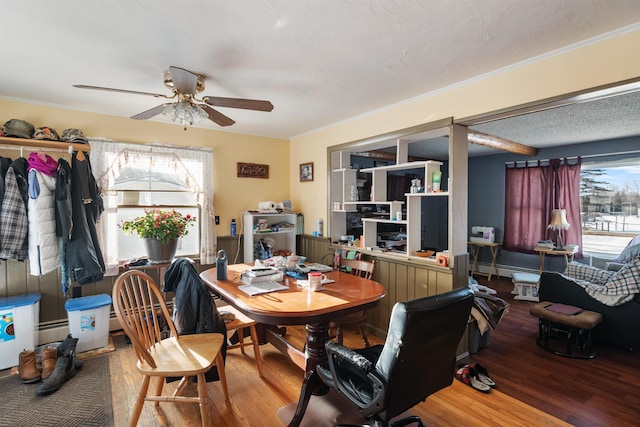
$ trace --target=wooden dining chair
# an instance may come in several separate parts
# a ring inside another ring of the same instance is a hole
[[[226,346],[228,350],[239,348],[242,354],[245,354],[244,346],[250,345],[245,342],[244,331],[248,328],[250,332],[251,341],[254,351],[255,358],[258,371],[260,377],[263,378],[262,361],[256,327],[257,322],[247,316],[239,310],[230,305],[216,305],[219,312],[225,320],[225,325],[228,332],[235,330],[237,331],[238,343]],[[231,315],[232,320],[227,320],[226,313],[232,314]]]
[[[179,335],[172,320],[162,293],[149,275],[139,270],[129,270],[117,278],[113,290],[113,304],[118,319],[124,331],[130,339],[138,360],[136,365],[137,369],[144,377],[138,394],[129,425],[136,427],[145,401],[152,401],[157,408],[160,402],[175,403],[199,403],[202,426],[210,426],[210,418],[205,373],[216,365],[225,398],[229,400],[223,357],[221,351],[224,339],[223,334],[213,333]],[[173,395],[161,395],[166,377],[182,377]],[[182,391],[192,376],[197,376],[197,397],[180,396]],[[162,340],[159,316],[163,316],[172,335]],[[158,377],[154,396],[147,394],[151,377]]]
[[[336,330],[335,336],[336,340],[339,344],[343,344],[343,326],[353,325],[361,337],[366,347],[371,346],[362,325],[365,319],[365,312],[362,311],[335,319],[329,324],[330,330]],[[345,258],[340,260],[340,270],[361,277],[371,280],[375,271],[376,264],[375,260],[368,261],[360,259],[347,259]]]

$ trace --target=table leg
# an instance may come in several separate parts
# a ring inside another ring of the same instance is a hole
[[[313,371],[307,371],[303,382],[299,400],[292,420],[289,422],[288,427],[299,427],[309,402],[311,395],[318,386],[324,384],[320,379],[314,369]]]
[[[491,279],[491,271],[495,269],[495,273],[496,277],[499,277],[499,274],[496,262],[498,250],[498,246],[491,246],[490,248],[492,259],[492,260],[489,271],[488,280],[489,282]]]
[[[323,395],[327,393],[329,389],[327,385],[322,382],[315,371],[317,365],[326,361],[327,357],[325,346],[325,342],[329,340],[328,327],[328,323],[322,324],[306,324],[307,333],[305,351],[306,360],[305,375],[297,407],[292,420],[289,424],[289,427],[298,427],[306,410],[311,395]]]
[[[325,347],[325,344],[330,338],[328,330],[328,323],[321,324],[307,324],[306,327],[307,334],[306,335],[306,347],[305,345],[306,366],[305,371],[309,372],[314,369],[317,365],[326,361],[327,359],[327,355]]]
[[[472,244],[471,248],[471,252],[473,259],[472,271],[472,275],[478,272],[478,263],[479,247]]]
[[[539,254],[540,258],[540,264],[539,271],[540,275],[543,271],[544,269],[545,258],[545,254],[544,252],[540,252]]]

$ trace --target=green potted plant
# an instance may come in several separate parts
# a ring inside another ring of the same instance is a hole
[[[174,210],[163,210],[157,208],[145,210],[145,214],[130,221],[123,221],[120,226],[124,233],[129,235],[135,233],[144,240],[147,249],[147,253],[150,263],[160,263],[169,262],[173,259],[177,247],[178,239],[188,234],[189,231],[188,226],[195,223],[196,218],[189,214],[185,215]]]

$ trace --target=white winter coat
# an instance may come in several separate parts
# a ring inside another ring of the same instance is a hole
[[[30,274],[36,276],[47,274],[61,266],[61,259],[58,241],[56,234],[55,207],[55,186],[56,180],[54,176],[47,176],[34,169],[29,169],[29,178],[28,220],[29,224],[28,239]],[[34,178],[38,183],[31,182]]]

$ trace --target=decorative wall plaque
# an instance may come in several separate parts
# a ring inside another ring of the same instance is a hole
[[[237,177],[261,178],[268,179],[269,177],[269,165],[258,164],[250,163],[243,163],[237,162]]]

